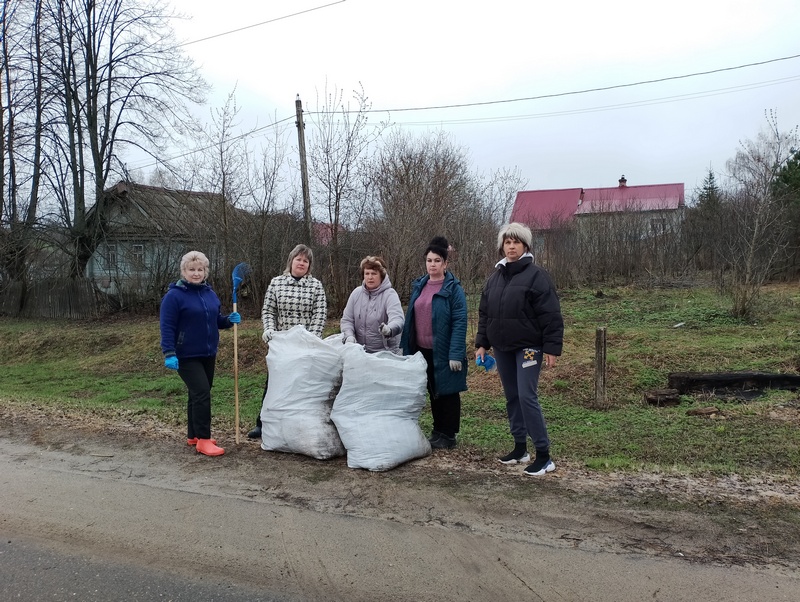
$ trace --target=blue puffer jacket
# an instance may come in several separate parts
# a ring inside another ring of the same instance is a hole
[[[198,285],[179,280],[171,285],[162,300],[160,311],[161,347],[165,357],[176,355],[178,358],[203,357],[216,356],[219,342],[219,329],[226,329],[232,326],[227,316],[220,315],[221,302],[211,287],[205,282]]]
[[[446,272],[444,282],[440,291],[434,295],[432,302],[432,326],[434,342],[433,354],[434,374],[437,395],[446,395],[467,390],[466,332],[467,328],[467,308],[465,294],[459,280],[451,272]],[[414,317],[414,304],[429,279],[427,274],[413,281],[411,296],[407,311],[401,342],[401,346],[404,355],[413,355],[418,349],[415,338]],[[462,361],[462,370],[458,372],[450,371],[449,360]]]

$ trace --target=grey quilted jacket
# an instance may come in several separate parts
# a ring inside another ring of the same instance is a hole
[[[398,294],[392,287],[388,274],[374,291],[368,291],[363,284],[352,291],[345,308],[341,321],[341,330],[343,337],[353,336],[359,344],[363,345],[368,353],[373,353],[386,350],[399,354],[400,336],[403,330],[404,322],[404,314]],[[392,336],[384,337],[380,331],[380,326],[383,322],[391,328]]]

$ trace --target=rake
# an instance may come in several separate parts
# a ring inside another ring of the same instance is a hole
[[[240,436],[239,432],[240,428],[239,403],[238,378],[238,331],[237,324],[233,324],[234,338],[234,354],[233,358],[234,368],[234,383],[235,405],[235,441],[238,446]],[[234,268],[232,273],[233,289],[232,295],[233,307],[233,312],[237,312],[237,293],[240,283],[250,274],[250,266],[246,263],[239,263]]]

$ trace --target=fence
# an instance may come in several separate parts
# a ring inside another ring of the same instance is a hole
[[[98,316],[98,304],[94,288],[91,282],[85,279],[70,279],[52,278],[33,283],[26,291],[22,282],[11,282],[3,292],[0,301],[0,314],[15,317],[40,318],[83,319]]]

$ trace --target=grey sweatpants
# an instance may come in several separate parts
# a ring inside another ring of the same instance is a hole
[[[497,367],[504,391],[510,430],[515,442],[520,443],[527,441],[529,435],[536,450],[549,450],[550,443],[544,418],[538,398],[538,382],[543,360],[542,348],[525,348],[507,352],[494,350]]]

